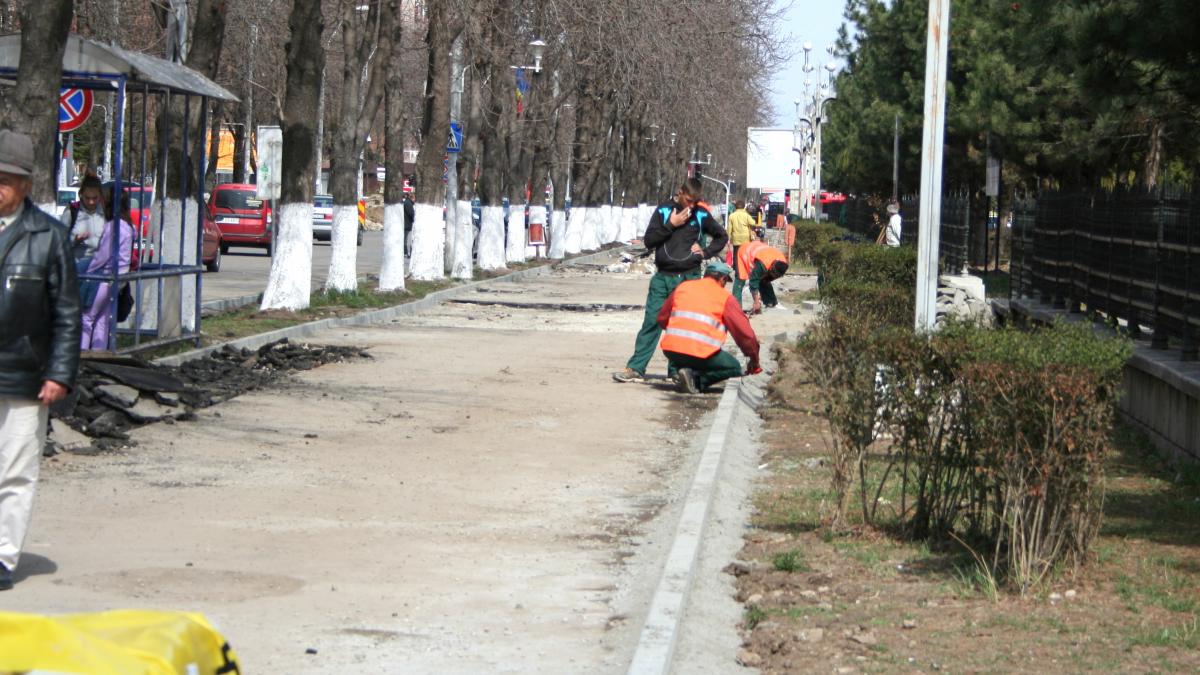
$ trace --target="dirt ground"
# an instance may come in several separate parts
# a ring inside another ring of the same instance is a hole
[[[1200,481],[1166,468],[1128,429],[1117,433],[1121,449],[1109,462],[1104,524],[1091,563],[1076,574],[1065,573],[1045,588],[1024,598],[1002,591],[994,594],[975,573],[971,558],[960,550],[932,550],[863,527],[845,536],[828,534],[830,473],[825,422],[815,414],[811,385],[806,384],[795,360],[786,361],[773,383],[770,404],[763,409],[762,460],[769,472],[757,486],[753,529],[741,554],[737,592],[744,609],[740,661],[767,673],[856,672],[1200,672]]]
[[[375,359],[326,366],[198,412],[198,420],[134,430],[135,447],[93,456],[63,454],[45,461],[33,521],[14,589],[0,597],[0,609],[48,614],[139,607],[196,610],[210,618],[240,653],[243,672],[289,673],[496,672],[624,672],[673,528],[676,503],[690,476],[696,440],[718,397],[684,398],[663,383],[613,384],[609,372],[624,366],[641,311],[577,311],[456,303],[382,326],[340,329],[316,336],[310,341],[367,346]],[[477,293],[536,305],[559,302],[625,305],[642,303],[648,279],[645,275],[571,271]],[[794,315],[782,309],[755,320],[765,333],[783,332]],[[710,627],[736,646],[736,625]],[[666,370],[660,355],[651,365],[652,374]]]

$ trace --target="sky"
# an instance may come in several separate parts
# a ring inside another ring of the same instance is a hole
[[[797,53],[772,79],[770,100],[774,113],[774,122],[771,126],[791,128],[794,122],[795,112],[794,99],[802,97],[805,75],[802,69],[804,60],[799,45],[806,41],[812,42],[813,48],[810,58],[818,68],[828,57],[825,47],[836,42],[838,28],[843,22],[842,16],[845,2],[841,0],[791,0],[791,6],[786,12],[781,32],[793,44],[797,46]],[[789,0],[779,0],[779,4],[784,4]],[[816,81],[816,71],[811,78]]]

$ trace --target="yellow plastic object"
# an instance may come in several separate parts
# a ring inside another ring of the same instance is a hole
[[[241,673],[236,655],[224,639],[200,613],[147,610],[116,610],[107,612],[50,617],[0,611],[0,673],[32,671],[100,675],[217,675],[228,673]]]

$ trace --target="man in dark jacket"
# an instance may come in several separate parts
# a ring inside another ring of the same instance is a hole
[[[657,321],[659,311],[664,301],[681,282],[700,278],[702,260],[719,255],[728,242],[728,234],[707,209],[697,205],[703,195],[699,179],[689,178],[680,187],[673,200],[655,208],[644,237],[645,247],[655,250],[656,272],[651,279],[647,296],[643,324],[636,337],[634,351],[624,370],[613,373],[613,378],[619,382],[629,382],[641,380],[657,346],[662,330]]]
[[[32,141],[27,135],[0,130],[0,590],[11,589],[31,510],[42,450],[45,442],[49,406],[65,397],[74,383],[80,355],[80,309],[75,267],[69,232],[62,223],[37,208],[28,198],[34,164]]]

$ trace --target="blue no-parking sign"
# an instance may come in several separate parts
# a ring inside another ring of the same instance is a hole
[[[59,133],[71,132],[84,124],[88,118],[93,108],[93,99],[91,90],[76,88],[63,88],[60,93],[59,120]]]

